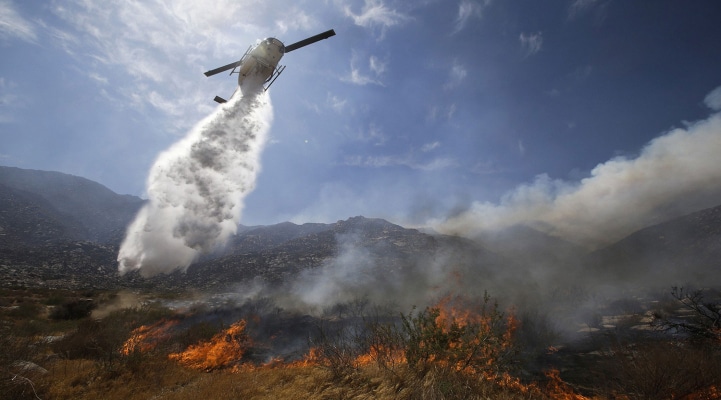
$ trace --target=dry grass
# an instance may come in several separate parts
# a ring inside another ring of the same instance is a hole
[[[310,359],[288,364],[277,362],[265,366],[231,363],[213,370],[189,368],[168,356],[189,348],[204,349],[202,343],[216,341],[252,345],[243,335],[218,334],[220,327],[202,321],[176,331],[146,349],[122,353],[123,344],[143,325],[178,317],[170,314],[169,310],[150,307],[115,311],[103,320],[51,321],[43,316],[43,298],[34,296],[25,306],[0,310],[0,346],[0,371],[12,378],[14,361],[27,360],[47,369],[47,374],[35,371],[24,373],[29,381],[15,382],[1,381],[0,399],[100,399],[117,400],[154,399],[204,400],[217,399],[397,399],[401,400],[482,399],[584,399],[563,382],[558,373],[530,384],[520,382],[498,368],[467,367],[459,369],[455,352],[467,352],[467,345],[478,344],[480,354],[491,343],[503,351],[511,340],[512,326],[502,314],[489,314],[500,324],[494,336],[478,336],[486,331],[464,330],[465,325],[451,321],[447,324],[435,313],[419,313],[407,316],[405,335],[381,324],[373,337],[359,337],[350,342],[329,340],[321,345],[319,354],[333,354],[327,349],[334,349],[348,357]],[[589,375],[588,390],[606,398],[660,398],[711,399],[720,397],[719,347],[717,342],[696,344],[671,338],[667,341],[635,341],[612,348],[594,360],[594,365],[565,364],[574,369],[594,368],[600,375]],[[414,337],[423,362],[408,363],[408,337]],[[359,362],[359,352],[369,348],[377,350],[368,362]],[[61,333],[67,336],[51,344],[43,344],[41,338]],[[505,359],[495,352],[493,362]],[[384,348],[391,352],[382,358]]]
[[[165,360],[149,361],[141,373],[134,374],[127,372],[114,375],[100,370],[94,362],[83,360],[61,360],[54,364],[47,377],[47,386],[42,398],[63,399],[96,399],[101,398],[111,400],[160,399],[188,400],[207,399],[270,399],[274,400],[291,399],[396,399],[400,400],[421,399],[435,400],[461,397],[444,394],[439,388],[448,383],[446,375],[430,373],[420,380],[410,373],[400,378],[391,378],[385,371],[373,366],[366,366],[339,379],[334,379],[331,372],[321,367],[293,366],[242,369],[236,372],[218,371],[207,373],[187,369]],[[515,390],[502,388],[489,382],[469,381],[466,386],[475,390],[475,394],[461,398],[484,399],[491,398],[500,400],[546,398],[546,396],[525,394]]]
[[[108,370],[100,367],[97,362],[88,360],[60,360],[54,363],[45,378],[46,386],[45,397],[55,399],[125,399],[129,400],[138,399],[143,399],[180,389],[196,380],[199,374],[181,367],[171,362],[164,360],[150,359],[145,361],[142,370],[135,373],[128,370],[120,371]]]
[[[17,351],[4,358],[3,365],[8,366],[15,360],[29,360],[47,369],[47,373],[32,375],[32,383],[36,393],[23,386],[13,385],[13,393],[0,391],[0,399],[107,399],[111,400],[158,399],[360,399],[502,399],[527,399],[535,397],[515,388],[505,387],[467,373],[461,373],[448,366],[430,367],[422,374],[404,362],[392,364],[372,362],[357,364],[352,356],[348,368],[332,369],[327,362],[286,364],[277,363],[270,366],[232,365],[214,370],[189,368],[168,356],[184,349],[201,348],[206,341],[240,341],[239,337],[225,334],[212,336],[207,325],[191,326],[157,342],[159,346],[147,346],[148,350],[122,351],[124,344],[144,325],[150,326],[173,315],[161,308],[147,307],[116,310],[101,320],[86,318],[75,321],[54,321],[40,315],[42,296],[35,296],[25,306],[9,310],[3,318],[7,328],[15,332],[11,345]],[[63,334],[63,338],[50,343],[42,343],[43,336]],[[18,329],[33,321],[43,321],[40,327]]]

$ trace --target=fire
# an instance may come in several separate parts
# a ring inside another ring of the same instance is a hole
[[[382,345],[373,345],[368,352],[360,355],[355,360],[354,365],[357,367],[361,367],[369,365],[375,362],[380,362],[389,366],[399,365],[407,362],[404,352],[400,349],[392,349]]]
[[[201,370],[210,371],[228,367],[241,360],[247,349],[250,344],[250,339],[245,332],[246,326],[246,320],[240,320],[232,325],[227,329],[214,336],[207,342],[202,342],[191,346],[181,353],[177,353],[169,354],[169,358],[176,361],[185,366]]]
[[[560,373],[556,368],[545,372],[546,377],[548,378],[547,387],[546,387],[548,395],[554,399],[571,400],[590,400],[590,398],[577,394],[573,390],[570,386],[561,379]]]
[[[178,320],[167,320],[163,319],[151,325],[143,325],[133,330],[130,337],[122,346],[121,353],[126,356],[136,352],[144,353],[153,350],[160,343],[169,339],[171,335],[170,330],[172,327],[178,324]]]
[[[592,399],[575,393],[571,387],[560,378],[559,370],[554,369],[544,372],[548,380],[544,390],[536,382],[525,384],[519,379],[508,374],[509,373],[493,374],[485,373],[483,375],[486,380],[493,382],[500,387],[513,390],[531,397],[538,397],[565,400],[590,400]]]
[[[424,311],[402,317],[404,329],[395,331],[388,327],[381,328],[380,334],[372,338],[365,353],[348,360],[350,369],[359,370],[375,365],[386,371],[391,371],[396,379],[407,374],[424,374],[439,367],[446,371],[487,382],[499,388],[532,397],[574,400],[588,400],[588,398],[576,393],[568,384],[562,381],[558,369],[546,372],[547,381],[545,385],[537,382],[527,383],[510,374],[508,366],[513,364],[514,339],[519,323],[512,312],[505,313],[499,312],[496,305],[488,302],[476,303],[459,298],[448,297]],[[311,347],[302,359],[289,362],[277,356],[262,364],[241,363],[252,342],[246,330],[248,322],[244,319],[234,323],[208,340],[190,346],[182,352],[169,354],[168,358],[186,367],[207,371],[229,368],[232,372],[249,372],[273,369],[310,368],[332,365],[323,347]],[[178,324],[177,320],[163,320],[136,328],[120,350],[126,355],[154,350],[160,343],[171,339],[172,328]],[[719,394],[719,389],[712,387],[687,399],[711,398]],[[558,350],[552,347],[548,347],[549,353]]]
[[[306,355],[300,360],[295,361],[284,364],[285,366],[292,367],[311,367],[320,365],[322,358],[322,350],[317,347],[311,347]]]
[[[462,298],[452,298],[448,296],[440,301],[437,305],[428,309],[435,316],[435,325],[450,339],[447,345],[453,357],[441,360],[434,359],[433,361],[451,364],[456,370],[471,373],[485,373],[491,370],[497,371],[503,357],[507,355],[513,344],[513,336],[518,327],[519,322],[511,311],[504,319],[502,313],[498,312],[495,305],[490,309],[487,296],[482,305],[472,304]]]
[[[535,397],[542,397],[542,392],[538,386],[534,383],[526,384],[522,383],[519,379],[504,372],[498,375],[485,373],[484,378],[488,381],[494,383],[500,387],[513,390],[523,394]]]

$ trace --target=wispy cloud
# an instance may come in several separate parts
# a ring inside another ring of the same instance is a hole
[[[425,153],[425,152],[429,152],[441,146],[440,142],[436,141],[435,142],[429,143],[426,144],[422,146],[421,151]]]
[[[570,5],[568,9],[568,19],[573,20],[581,17],[587,14],[593,14],[595,18],[595,23],[602,23],[606,16],[606,9],[609,2],[608,0],[574,0]]]
[[[301,31],[310,31],[318,25],[318,21],[301,8],[296,5],[284,14],[289,15],[293,15],[293,18],[280,19],[275,21],[275,24],[279,34],[284,34],[290,30]]]
[[[370,123],[367,129],[360,131],[358,135],[355,139],[362,142],[370,143],[375,146],[382,146],[387,142],[388,138],[381,127],[374,123]]]
[[[345,109],[347,103],[347,99],[342,99],[339,97],[328,92],[326,101],[329,106],[335,111],[340,113],[341,112]]]
[[[574,0],[569,7],[568,12],[568,16],[572,19],[586,12],[596,4],[599,0]]]
[[[457,87],[464,81],[468,74],[467,68],[456,60],[455,59],[450,67],[448,75],[448,79],[443,87],[446,91]]]
[[[378,85],[383,86],[382,82],[379,81],[367,75],[363,75],[359,69],[352,65],[351,66],[351,70],[350,75],[342,79],[344,81],[358,85],[363,86],[369,84],[374,84]]]
[[[349,166],[369,168],[404,167],[416,170],[427,171],[433,171],[457,167],[458,163],[455,159],[439,157],[428,161],[419,161],[410,155],[395,155],[393,156],[349,156],[344,159],[343,165]]]
[[[535,33],[528,33],[530,34],[522,33],[519,35],[519,39],[524,56],[528,57],[537,53],[542,49],[543,41],[542,32]]]
[[[504,170],[500,168],[496,162],[488,160],[482,161],[475,164],[470,170],[471,173],[478,175],[493,175],[505,172]]]
[[[378,29],[380,33],[380,40],[384,37],[386,30],[391,27],[401,24],[411,19],[410,17],[394,9],[389,8],[382,0],[365,0],[364,6],[362,7],[361,12],[357,14],[352,11],[350,6],[344,6],[344,12],[346,16],[351,18],[357,26],[374,29]]]
[[[455,34],[463,30],[468,22],[472,18],[481,18],[483,14],[483,10],[491,4],[491,0],[474,1],[472,0],[463,0],[459,3],[457,19],[454,22],[454,28],[451,34]]]
[[[431,106],[425,119],[430,122],[434,122],[438,120],[448,120],[452,119],[455,114],[457,107],[454,102],[446,107],[438,106]]]
[[[197,89],[197,80],[191,78],[206,70],[238,58],[241,52],[258,38],[269,36],[268,27],[273,27],[282,33],[289,31],[303,31],[298,37],[315,31],[317,21],[302,9],[288,6],[282,0],[266,0],[254,6],[234,0],[217,0],[210,3],[203,3],[192,0],[175,0],[171,2],[161,0],[110,2],[97,2],[82,0],[68,0],[54,3],[49,9],[61,22],[50,25],[49,18],[42,25],[42,29],[48,33],[55,46],[80,59],[87,66],[89,77],[104,86],[111,96],[130,101],[131,105],[138,108],[157,110],[181,121],[172,121],[184,130],[193,124],[199,116],[198,104],[207,101],[208,92]],[[277,9],[285,9],[284,18],[278,18]],[[172,105],[172,107],[159,109],[159,105]],[[103,75],[102,81],[92,78]]]
[[[380,76],[384,74],[386,70],[387,65],[387,61],[382,60],[375,56],[371,56],[369,60],[369,64],[371,71],[372,71],[377,75],[375,76]]]
[[[9,1],[0,1],[0,39],[8,40],[9,39],[14,38],[33,43],[37,42],[37,34],[32,23],[28,21],[20,15]]]
[[[343,81],[362,86],[373,84],[381,86],[385,86],[379,78],[385,71],[386,65],[374,56],[371,56],[368,61],[368,67],[363,69],[375,75],[372,76],[363,72],[359,66],[359,56],[354,52],[351,58],[350,65],[351,69],[350,74],[340,79]]]
[[[10,123],[15,120],[14,113],[18,107],[22,107],[22,103],[21,99],[16,92],[17,86],[13,81],[9,81],[2,77],[0,77],[0,123]]]

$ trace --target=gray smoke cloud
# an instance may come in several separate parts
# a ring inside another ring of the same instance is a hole
[[[316,268],[302,270],[275,299],[286,308],[302,310],[306,312],[318,311],[338,304],[351,303],[359,299],[364,299],[378,305],[392,305],[407,311],[413,307],[430,305],[449,293],[479,294],[478,290],[491,283],[491,272],[486,265],[479,265],[479,258],[462,253],[452,246],[442,245],[434,250],[388,257],[390,251],[382,240],[374,244],[365,242],[358,232],[335,234],[339,252]]]
[[[718,205],[721,200],[721,113],[714,113],[707,118],[670,131],[650,141],[635,158],[616,157],[596,166],[587,178],[575,182],[553,179],[546,175],[540,175],[531,183],[520,186],[503,197],[499,203],[475,202],[466,211],[447,219],[431,222],[435,229],[443,233],[475,237],[485,232],[497,231],[518,224],[527,224],[545,232],[593,249],[620,239],[634,231],[663,220],[708,207]],[[721,110],[721,88],[717,88],[706,97],[705,104],[713,110]]]
[[[140,211],[128,228],[118,256],[120,274],[138,269],[144,277],[177,270],[184,270],[201,254],[210,252],[224,245],[229,237],[235,233],[241,216],[244,197],[254,189],[256,178],[260,168],[259,159],[272,119],[272,109],[268,95],[261,90],[249,90],[244,87],[244,95],[238,90],[235,95],[192,129],[187,136],[159,156],[151,169],[147,183],[148,202]]]

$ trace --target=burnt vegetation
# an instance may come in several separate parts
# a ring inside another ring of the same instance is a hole
[[[360,299],[330,307],[315,316],[284,310],[268,299],[227,301],[213,308],[199,303],[174,309],[167,307],[183,297],[155,297],[139,305],[110,311],[101,318],[88,316],[72,319],[50,318],[54,309],[68,303],[63,298],[84,296],[89,293],[5,290],[2,294],[2,343],[0,395],[8,399],[146,398],[153,395],[181,399],[203,395],[210,398],[343,398],[448,399],[657,398],[709,399],[721,395],[721,346],[715,321],[707,311],[720,309],[721,303],[707,291],[674,289],[666,298],[647,311],[624,318],[648,318],[644,326],[620,323],[613,329],[590,331],[588,335],[562,345],[538,315],[519,315],[515,309],[504,309],[489,294],[476,298],[445,295],[433,305],[404,312]],[[118,300],[113,293],[95,292],[93,299],[101,310]],[[549,339],[543,343],[522,338],[534,335]]]

